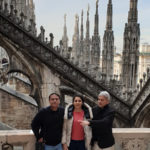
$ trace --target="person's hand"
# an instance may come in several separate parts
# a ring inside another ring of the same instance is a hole
[[[83,120],[78,120],[80,123],[80,125],[85,126],[89,125],[91,123],[89,121]]]
[[[43,142],[43,138],[41,138],[37,141],[41,143]]]
[[[63,150],[68,150],[67,144],[65,144],[67,143],[63,144]]]

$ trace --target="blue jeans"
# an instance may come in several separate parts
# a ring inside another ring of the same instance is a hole
[[[78,141],[74,140],[71,140],[69,148],[69,150],[86,150],[85,145],[85,141],[83,140]]]
[[[62,144],[61,143],[59,144],[55,145],[57,146],[53,146],[47,145],[45,143],[45,150],[62,150]]]

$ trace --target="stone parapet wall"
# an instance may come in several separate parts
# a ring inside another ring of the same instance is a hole
[[[37,107],[26,102],[1,90],[0,91],[0,122],[2,122],[8,125],[13,128],[20,129],[29,129],[31,128],[30,125],[33,118],[37,112]]]
[[[150,129],[148,128],[114,128],[113,131],[115,138],[116,142],[115,146],[115,150],[150,150]]]
[[[113,131],[115,138],[116,143],[115,146],[115,150],[150,150],[150,129],[148,128],[114,128]],[[0,150],[2,146],[2,145],[6,143],[13,145],[14,147],[19,146],[17,147],[22,147],[23,150],[35,150],[35,138],[31,130],[12,130],[10,131],[0,131]]]
[[[21,80],[18,78],[11,78],[9,81],[9,86],[15,87],[14,90],[15,90],[22,93],[29,95],[31,91],[31,85],[26,83],[22,80]]]
[[[5,131],[7,130],[4,131],[0,131],[0,150],[1,150],[4,144],[8,144],[14,147],[14,150],[15,150],[15,148],[16,146],[16,149],[25,150],[34,150],[35,148],[35,139],[32,132],[29,130],[15,130],[7,131],[9,130]]]

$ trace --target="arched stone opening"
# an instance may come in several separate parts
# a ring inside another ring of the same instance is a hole
[[[137,127],[140,128],[138,127],[149,128],[150,126],[150,114],[149,116],[150,110],[150,103],[148,103],[142,110],[136,119],[135,123],[135,127]]]
[[[80,92],[81,91],[76,91],[76,90],[70,87],[66,86],[60,86],[60,90],[62,98],[62,105],[64,105],[64,106],[68,104],[68,103],[72,103],[72,100],[75,95],[82,95],[84,99],[84,101],[90,105],[91,106],[95,106],[96,104],[97,103],[93,100],[94,99],[85,94]]]
[[[74,94],[75,96],[75,91],[71,88],[70,88],[67,86],[60,86],[61,102],[61,105],[65,106],[70,103],[72,103],[72,100]]]
[[[26,95],[30,96],[32,90],[33,84],[32,86],[32,81],[30,79],[24,72],[20,71],[10,71],[12,72],[8,72],[7,76],[8,76],[7,86],[13,89],[13,90]]]
[[[0,46],[3,47],[8,55],[9,61],[9,68],[6,73],[5,76],[11,72],[23,72],[30,80],[32,84],[31,93],[30,91],[30,96],[32,96],[37,102],[40,108],[40,101],[42,98],[41,92],[39,87],[41,83],[40,74],[39,75],[35,69],[34,65],[32,65],[32,62],[28,61],[31,59],[27,56],[22,54],[20,48],[19,47],[0,35]],[[7,78],[6,80],[8,80]]]
[[[7,125],[11,128],[22,129],[30,129],[30,125],[33,118],[37,112],[37,110],[38,110],[36,101],[31,97],[31,95],[35,85],[33,83],[31,78],[34,74],[30,77],[30,72],[33,70],[30,70],[30,66],[27,67],[27,68],[29,75],[21,70],[13,70],[10,66],[10,59],[12,55],[11,56],[12,52],[16,58],[17,57],[19,61],[19,54],[18,56],[17,51],[15,52],[13,48],[11,49],[8,44],[3,46],[6,48],[0,47],[1,53],[0,61],[1,71],[3,74],[2,78],[5,79],[0,86],[0,122],[1,122]],[[26,62],[22,60],[22,63],[26,64]]]
[[[7,72],[9,69],[9,58],[8,54],[4,48],[0,46],[0,84],[7,82],[7,80],[6,76]]]
[[[149,110],[146,116],[145,117],[143,124],[143,127],[150,128],[150,117],[149,112],[150,114],[150,107]]]
[[[8,126],[13,129],[31,129],[31,122],[33,118],[37,112],[38,110],[38,109],[34,102],[33,104],[33,99],[29,99],[31,98],[24,96],[23,98],[22,94],[20,97],[20,94],[16,93],[16,95],[8,89],[3,89],[5,88],[1,89],[0,90],[0,121]]]

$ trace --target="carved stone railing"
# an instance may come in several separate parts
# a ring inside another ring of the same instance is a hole
[[[144,105],[141,105],[147,102],[146,101],[148,100],[147,97],[150,96],[150,77],[142,88],[141,90],[136,97],[134,102],[131,107],[131,118],[133,118]]]
[[[115,150],[150,150],[150,129],[148,128],[115,128],[114,127],[113,132],[115,139]],[[13,150],[15,150],[20,148],[22,150],[35,150],[35,138],[31,130],[10,130],[8,131],[0,131],[0,150],[2,149],[2,146],[6,144],[9,145],[15,149]]]
[[[8,150],[10,146],[10,150],[12,149],[13,150],[17,149],[24,150],[35,150],[35,139],[33,133],[29,130],[6,130],[2,131],[1,129],[0,134],[0,150],[1,150],[5,149],[3,148],[6,144]]]
[[[7,17],[2,11],[0,11],[0,34],[7,38],[12,42],[18,45],[21,49],[17,49],[19,50],[23,53],[25,53],[34,57],[38,58],[39,60],[50,68],[51,68],[58,72],[62,78],[64,78],[79,87],[80,90],[86,92],[94,98],[96,99],[99,92],[103,90],[107,90],[110,94],[112,98],[112,105],[114,108],[118,113],[120,115],[125,119],[128,121],[129,117],[129,105],[127,104],[112,92],[103,86],[98,83],[94,80],[88,75],[84,73],[79,69],[56,53],[55,50],[46,45],[45,43],[40,41],[34,36],[25,30],[22,26],[23,25],[20,26],[14,22],[12,21],[16,19],[13,19],[8,17],[9,16],[7,13]]]
[[[115,150],[150,150],[150,129],[148,128],[114,128],[113,131],[115,138],[115,142],[116,142],[115,146]]]

